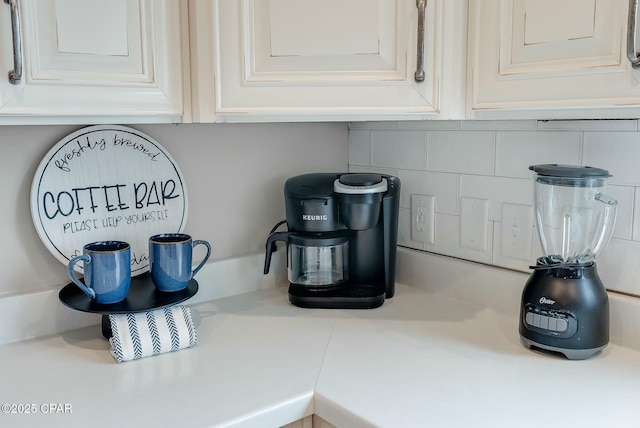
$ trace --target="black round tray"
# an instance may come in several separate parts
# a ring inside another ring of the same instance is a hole
[[[180,303],[194,296],[198,290],[198,282],[192,278],[185,289],[174,292],[164,292],[157,290],[149,272],[131,278],[131,285],[126,297],[123,301],[111,304],[99,304],[92,300],[73,283],[68,284],[59,291],[59,299],[66,307],[85,312],[102,314],[102,334],[107,338],[111,336],[110,324],[108,320],[108,314],[118,314],[143,312],[170,306]]]
[[[85,312],[104,314],[119,313],[130,313],[147,311],[177,304],[190,298],[196,294],[198,290],[198,282],[192,278],[185,289],[174,292],[162,292],[157,290],[151,279],[151,274],[147,273],[131,278],[131,286],[127,295],[123,301],[111,304],[99,304],[92,300],[73,283],[66,285],[59,293],[59,298],[63,304],[73,309]]]

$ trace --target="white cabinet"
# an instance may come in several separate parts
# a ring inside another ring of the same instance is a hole
[[[451,118],[465,113],[460,109],[464,79],[464,15],[458,11],[466,8],[464,0],[430,0],[426,2],[423,55],[425,80],[417,83],[415,76],[418,60],[418,2],[414,0],[326,0],[321,2],[309,0],[192,0],[190,4],[193,115],[196,121],[353,120]]]
[[[473,0],[469,4],[468,115],[477,118],[609,118],[640,117],[640,71],[632,67],[627,57],[627,20],[630,0]]]
[[[13,34],[11,22],[12,6],[0,1],[0,63],[4,72],[0,73],[0,123],[104,122],[118,118],[120,122],[162,122],[181,121],[184,113],[183,98],[184,73],[183,42],[181,25],[186,16],[186,3],[178,0],[10,0],[18,6],[20,27],[18,45],[22,55],[22,78],[18,84],[10,84],[7,74],[14,66]]]
[[[423,48],[418,49],[419,0],[175,0],[4,0],[0,5],[0,123],[123,123],[162,122],[357,121],[361,120],[619,118],[640,117],[640,68],[633,68],[627,58],[628,0],[429,0],[425,1]],[[18,85],[10,82],[6,74],[15,67],[10,5],[5,2],[18,4],[22,77]],[[415,80],[420,49],[425,81]]]

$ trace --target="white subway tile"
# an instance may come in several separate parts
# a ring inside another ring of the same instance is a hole
[[[426,120],[421,121],[408,121],[398,122],[398,128],[401,130],[459,130],[462,122],[456,121],[448,121]]]
[[[398,176],[401,182],[400,202],[400,206],[406,208],[410,208],[410,194],[431,195],[435,197],[435,212],[454,215],[458,214],[458,174],[435,173],[430,172],[403,170],[398,170]]]
[[[372,167],[356,165],[349,165],[349,172],[372,173],[385,174],[398,177],[398,170],[396,169],[377,167]]]
[[[426,170],[426,133],[423,131],[372,131],[372,166],[376,166],[418,170]]]
[[[466,120],[460,122],[460,129],[463,130],[525,130],[533,131],[537,130],[537,122],[534,120]]]
[[[612,239],[609,245],[596,261],[599,275],[605,287],[608,289],[631,294],[640,295],[640,242],[617,239]]]
[[[460,175],[460,197],[469,197],[489,200],[489,220],[494,221],[502,221],[502,203],[508,203],[533,206],[533,181],[529,179]]]
[[[612,236],[615,238],[631,240],[633,233],[633,227],[634,217],[633,213],[634,207],[634,195],[635,191],[634,187],[628,186],[608,186],[606,190],[606,195],[612,197],[618,201],[615,228]]]
[[[536,263],[529,260],[525,260],[519,257],[514,257],[513,255],[503,251],[503,246],[501,241],[502,235],[502,229],[503,227],[502,222],[494,222],[493,259],[493,264],[497,266],[529,273],[531,271],[529,267]],[[531,249],[528,250],[531,254]]]
[[[432,171],[489,175],[493,175],[495,152],[495,133],[488,131],[427,131],[427,170]]]
[[[619,201],[616,225],[611,243],[598,259],[598,268],[605,286],[613,290],[640,295],[640,197],[634,197],[640,190],[640,136],[636,120],[578,121],[471,121],[357,122],[350,124],[349,152],[349,170],[356,172],[376,172],[398,176],[402,183],[400,203],[399,245],[528,272],[537,258],[543,255],[535,224],[515,249],[506,247],[514,236],[507,235],[513,225],[506,222],[513,206],[532,213],[533,197],[533,182],[528,166],[543,163],[563,163],[588,165],[608,169],[613,175],[606,193]],[[435,239],[433,245],[410,241],[410,194],[432,195],[435,199]],[[473,228],[460,217],[469,217],[469,210],[459,208],[461,198],[467,201],[479,199],[487,201],[487,239],[486,252],[465,243],[468,238],[480,236],[476,226],[478,218],[474,217]],[[533,132],[532,124],[542,131]],[[525,248],[530,236],[529,251]]]
[[[537,130],[565,130],[588,131],[633,131],[637,130],[637,121],[630,119],[628,120],[556,120],[538,121],[537,126]]]
[[[379,129],[388,130],[398,130],[398,122],[392,121],[374,121],[370,122],[349,122],[349,129],[374,129],[381,130]]]
[[[432,252],[473,261],[489,264],[492,262],[492,254],[491,250],[483,251],[462,247],[460,244],[460,217],[436,213],[435,220],[436,235],[435,238],[435,244],[426,244],[425,249]],[[487,233],[489,240],[487,248],[492,248],[493,236],[493,222],[487,222]]]
[[[554,132],[503,131],[502,131],[498,131],[496,135],[496,155],[495,176],[528,178],[532,176],[528,168],[530,165],[551,163],[570,164],[580,165],[581,151],[581,132]]]
[[[636,132],[585,132],[584,136],[583,159],[583,164],[606,169],[614,176],[608,181],[612,184],[640,186],[640,133]]]
[[[353,130],[349,132],[349,165],[360,165],[367,166],[371,165],[371,132],[367,130]]]

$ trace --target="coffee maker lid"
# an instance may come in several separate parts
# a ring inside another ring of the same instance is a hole
[[[333,182],[340,174],[332,173],[309,173],[292,177],[286,180],[284,187],[284,193],[287,198],[304,199],[304,200],[315,199],[328,199],[333,197]]]
[[[612,177],[608,170],[587,166],[557,164],[544,164],[540,165],[533,165],[528,168],[539,175],[553,177],[574,178],[585,178],[583,179],[595,178]]]
[[[388,190],[387,180],[383,178],[380,174],[353,173],[351,174],[344,174],[334,181],[334,190],[336,193],[349,194],[361,194],[382,193]]]

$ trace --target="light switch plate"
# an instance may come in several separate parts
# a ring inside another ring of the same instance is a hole
[[[460,229],[460,247],[481,251],[488,251],[488,241],[489,201],[485,199],[462,197],[461,202]]]
[[[411,240],[417,242],[429,244],[435,244],[435,196],[427,195],[411,194]]]
[[[508,257],[528,261],[531,259],[531,251],[533,236],[533,207],[528,205],[504,203],[502,207],[501,242],[501,246],[500,250],[503,257]]]

